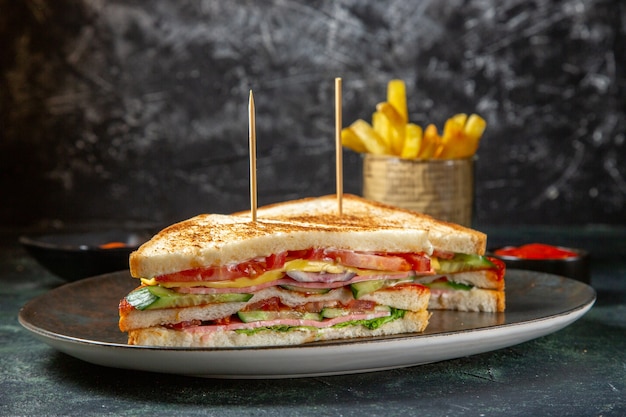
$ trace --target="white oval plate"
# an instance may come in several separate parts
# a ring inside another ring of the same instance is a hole
[[[247,348],[166,348],[126,345],[126,335],[118,330],[118,302],[138,283],[125,271],[90,278],[64,285],[28,302],[19,313],[19,322],[37,338],[64,353],[94,364],[118,368],[217,378],[288,378],[357,373],[413,366],[491,351],[517,344],[558,331],[584,315],[595,303],[596,293],[590,286],[564,277],[521,270],[509,270],[506,277],[507,313],[474,313],[447,311],[434,311],[428,327],[424,333],[307,344],[298,346]]]

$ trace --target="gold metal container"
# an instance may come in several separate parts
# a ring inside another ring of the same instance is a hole
[[[462,159],[442,160],[411,160],[382,155],[365,154],[363,162],[363,196],[369,199],[427,214],[441,220],[452,222],[466,226],[471,227],[474,192],[474,157]]]

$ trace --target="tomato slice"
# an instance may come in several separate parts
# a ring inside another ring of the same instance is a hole
[[[202,320],[192,320],[190,321],[186,321],[173,324],[166,324],[165,327],[166,327],[173,330],[182,330],[188,327],[198,326],[202,324]]]
[[[155,277],[156,282],[186,282],[209,281],[220,281],[231,280],[242,277],[257,276],[262,272],[262,267],[254,262],[245,262],[245,263],[205,268],[192,269],[170,274],[163,275]]]
[[[434,257],[441,259],[453,259],[456,253],[448,251],[434,250],[433,254],[433,258]]]
[[[286,261],[288,252],[283,252],[278,254],[273,254],[269,256],[265,259],[265,270],[269,270],[278,269],[283,267]]]
[[[223,281],[246,277],[252,278],[257,277],[270,270],[278,269],[283,267],[287,258],[287,252],[271,255],[261,260],[252,260],[236,264],[230,264],[222,266],[204,268],[192,269],[171,274],[159,276],[155,278],[157,282],[185,282],[208,281]]]
[[[418,272],[430,272],[432,268],[431,267],[431,261],[429,257],[424,254],[412,253],[410,254],[402,254],[401,256],[408,261],[411,265],[411,270]]]
[[[266,299],[250,304],[246,305],[241,311],[253,311],[257,310],[266,311],[280,311],[289,308],[284,305],[279,297],[273,297]]]
[[[367,312],[372,311],[376,307],[377,303],[373,301],[361,300],[352,300],[346,304],[343,304],[342,307],[349,309],[353,312]]]
[[[303,259],[306,260],[322,260],[324,257],[324,249],[309,248],[309,249],[293,251],[288,251],[287,256],[287,260]]]
[[[506,269],[506,265],[502,260],[492,257],[488,257],[489,261],[490,261],[495,265],[495,269],[494,270],[496,273],[498,278],[497,279],[501,281],[504,277]]]
[[[404,258],[400,256],[365,253],[343,250],[326,250],[326,255],[342,265],[363,269],[389,271],[410,271],[412,267],[411,263]]]

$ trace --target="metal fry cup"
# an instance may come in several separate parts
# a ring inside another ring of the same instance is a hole
[[[474,194],[474,157],[462,159],[438,160],[412,160],[383,155],[365,154],[363,162],[363,196],[368,199],[427,214],[437,219],[451,222],[466,226],[471,226]]]

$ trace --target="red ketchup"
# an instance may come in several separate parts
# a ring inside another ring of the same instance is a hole
[[[116,242],[110,242],[100,245],[99,248],[104,249],[114,249],[126,247],[127,245],[126,243],[120,242],[114,241]]]
[[[528,244],[517,247],[506,247],[495,251],[495,255],[513,257],[524,259],[544,260],[551,259],[564,259],[578,256],[578,253],[562,248],[545,244],[535,243]]]

